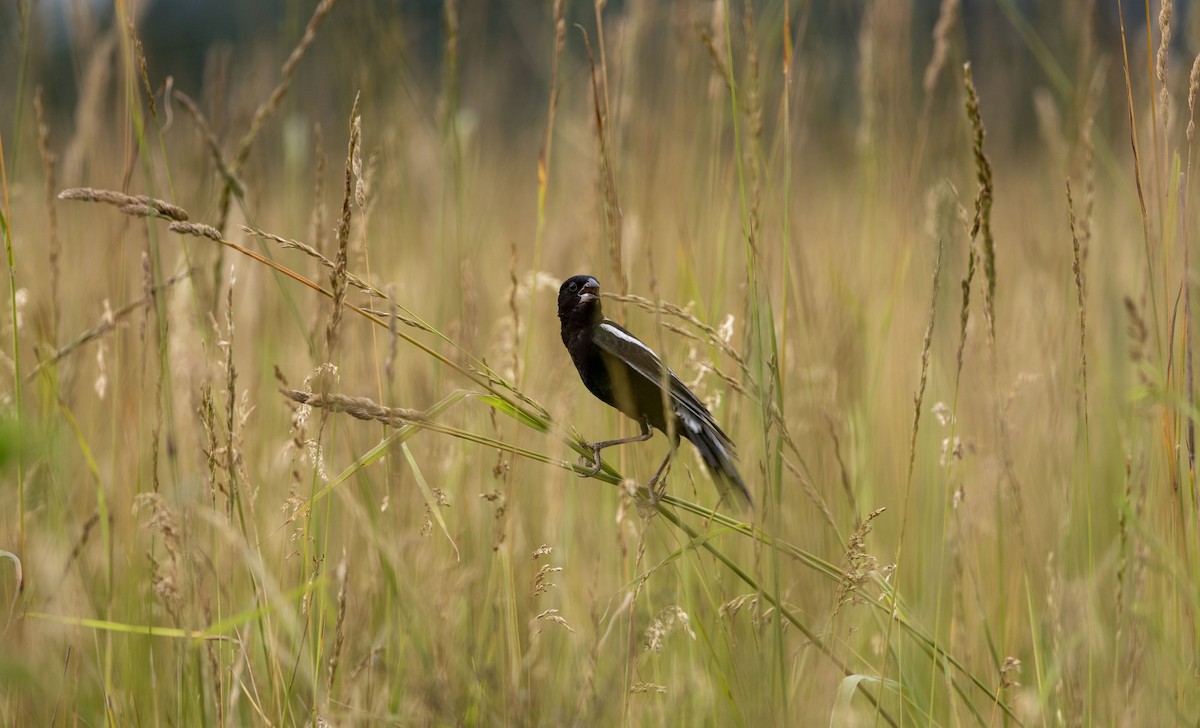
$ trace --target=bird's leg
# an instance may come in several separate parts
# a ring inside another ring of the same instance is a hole
[[[590,461],[583,456],[579,458],[580,465],[589,468],[588,472],[580,473],[580,477],[592,477],[598,474],[602,466],[600,451],[611,446],[649,440],[653,434],[649,425],[645,420],[640,421],[641,431],[639,435],[626,438],[583,444],[592,450],[592,457]]]
[[[677,440],[671,447],[655,474],[646,485],[646,487],[649,493],[648,506],[653,507],[657,505],[665,492],[665,482],[660,482],[668,470],[676,450]]]

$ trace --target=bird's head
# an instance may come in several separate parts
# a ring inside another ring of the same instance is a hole
[[[601,318],[600,291],[599,283],[594,277],[587,275],[576,275],[566,280],[560,288],[558,296],[558,311],[560,319],[584,316],[588,318]]]

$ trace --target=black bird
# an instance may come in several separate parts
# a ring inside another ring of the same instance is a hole
[[[673,437],[669,452],[647,487],[652,493],[671,459],[682,435],[694,444],[712,473],[724,497],[731,485],[747,505],[752,505],[751,496],[735,465],[736,454],[733,442],[719,426],[705,406],[650,348],[621,326],[605,318],[602,312],[597,279],[587,275],[577,275],[566,280],[561,286],[558,297],[558,314],[561,324],[561,337],[585,385],[593,395],[639,423],[641,434],[634,437],[591,443],[592,456],[590,477],[601,469],[600,450],[613,445],[643,441],[652,437],[651,426]]]

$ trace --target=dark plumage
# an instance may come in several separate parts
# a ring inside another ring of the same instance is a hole
[[[600,450],[611,445],[647,440],[653,435],[650,426],[667,434],[673,429],[674,441],[666,458],[649,484],[652,491],[668,464],[681,436],[694,444],[713,475],[722,493],[728,492],[730,486],[749,506],[751,497],[735,465],[736,454],[734,443],[719,426],[702,402],[667,368],[653,351],[624,328],[603,316],[597,279],[586,275],[578,275],[564,281],[559,291],[558,306],[562,339],[585,385],[593,395],[638,422],[642,429],[641,436],[593,443],[592,475],[600,470]],[[667,388],[669,408],[664,408],[663,385]]]

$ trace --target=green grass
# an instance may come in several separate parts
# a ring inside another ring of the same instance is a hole
[[[0,392],[0,724],[409,725],[1093,725],[1197,722],[1200,514],[1191,463],[1190,174],[1186,69],[1168,66],[1174,112],[1164,126],[1153,60],[1158,36],[1131,32],[1127,54],[1078,18],[1073,3],[1035,19],[1001,4],[1021,43],[1016,59],[979,57],[955,15],[936,42],[901,5],[868,3],[845,56],[827,40],[836,14],[771,1],[754,7],[506,7],[515,34],[477,20],[471,3],[442,8],[437,61],[412,39],[417,18],[361,3],[293,4],[271,58],[233,52],[229,72],[168,100],[153,55],[144,66],[130,25],[117,24],[110,78],[55,113],[33,102],[46,51],[27,14],[5,53],[0,217],[10,280]],[[557,335],[556,285],[582,271],[602,281],[607,312],[656,345],[736,440],[756,511],[724,503],[686,444],[669,473],[667,498],[647,510],[630,495],[663,457],[665,438],[612,450],[596,478],[579,478],[582,442],[629,435],[632,426],[586,393]],[[53,170],[50,192],[83,186],[162,199],[187,211],[190,228],[147,200],[48,199],[40,193]],[[1036,76],[1004,86],[993,69],[1008,61]],[[1021,112],[1042,77],[1039,128]],[[85,67],[102,37],[71,49]]]

